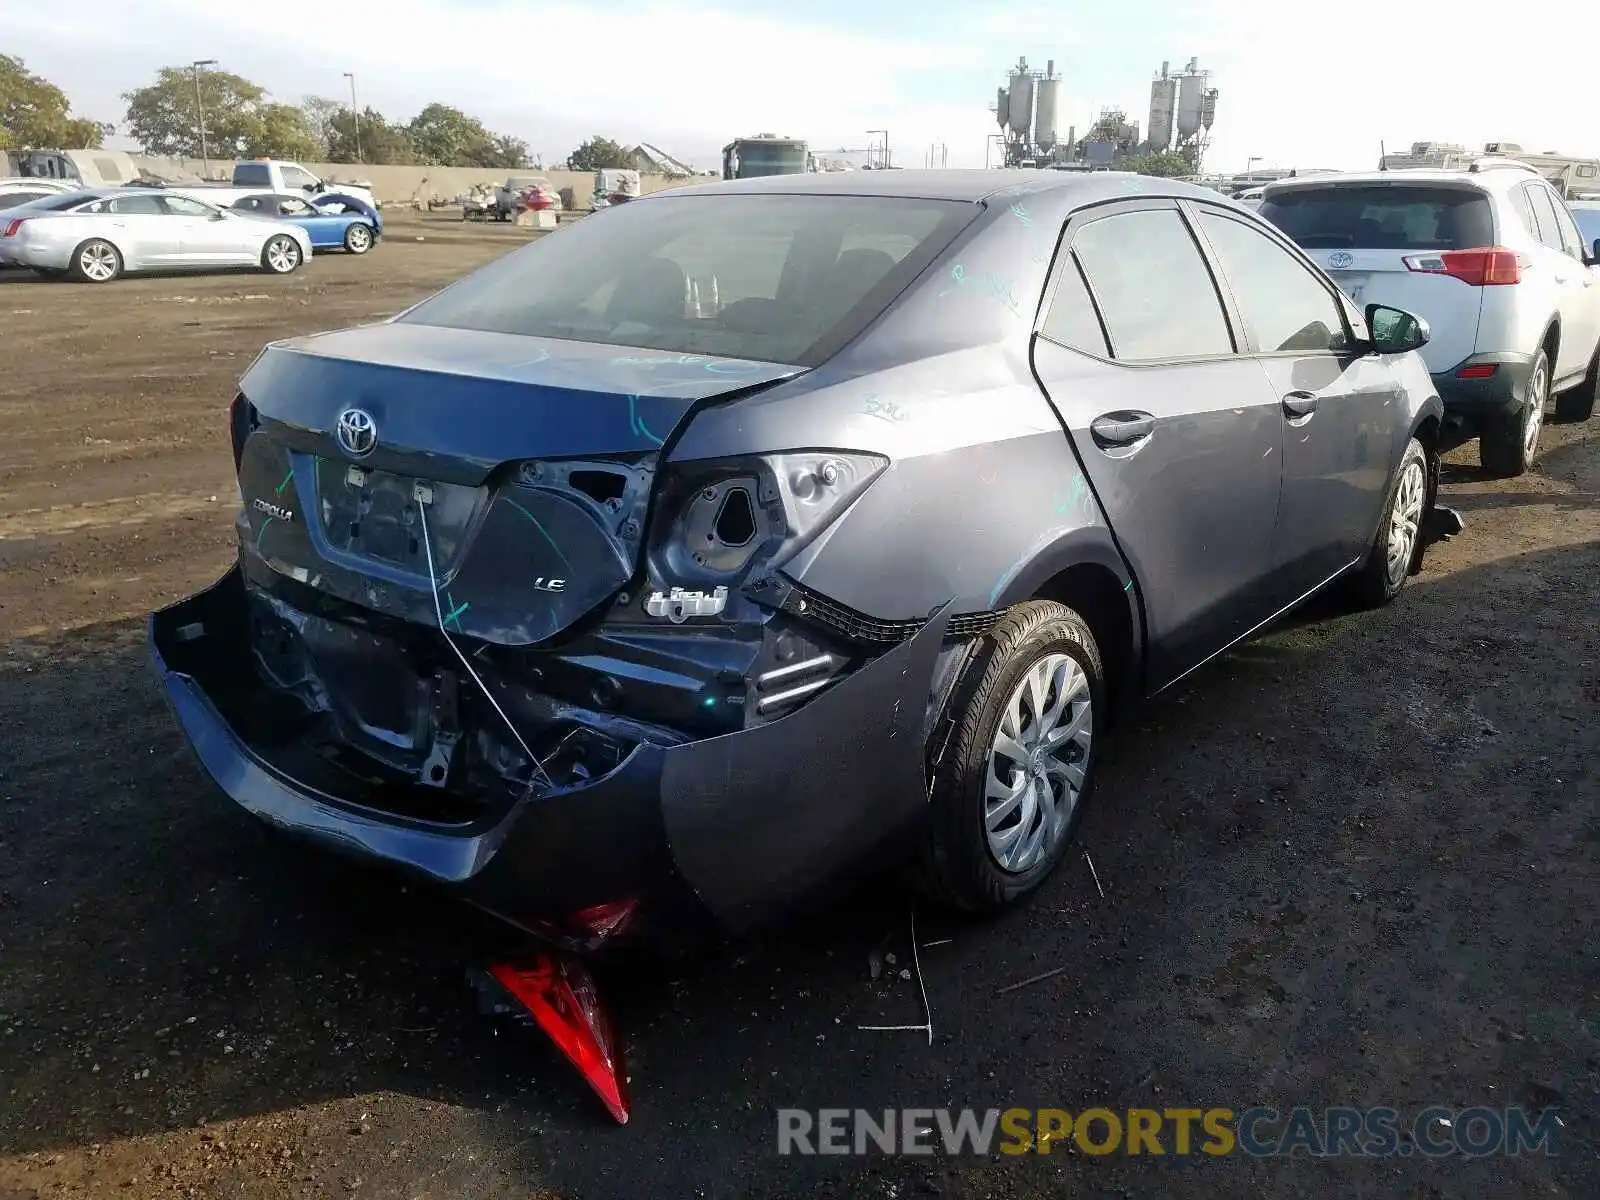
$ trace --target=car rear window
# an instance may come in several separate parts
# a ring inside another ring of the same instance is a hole
[[[62,211],[86,204],[95,199],[97,194],[84,192],[71,192],[69,193],[54,194],[18,205],[34,211]]]
[[[1492,216],[1487,198],[1473,189],[1386,185],[1364,186],[1347,185],[1286,190],[1265,199],[1258,211],[1305,249],[1351,248],[1411,250],[1432,249],[1460,249],[1494,244]]]
[[[981,210],[972,203],[887,197],[737,194],[654,197],[604,210],[492,263],[401,316],[403,322],[586,341],[671,352],[753,359],[802,366],[817,366],[880,314]]]

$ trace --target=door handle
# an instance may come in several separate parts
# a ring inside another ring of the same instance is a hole
[[[1316,410],[1318,399],[1315,394],[1305,391],[1297,390],[1285,393],[1282,399],[1282,405],[1285,412],[1292,417],[1310,416]]]
[[[1091,435],[1097,446],[1103,449],[1129,446],[1150,436],[1154,429],[1155,419],[1152,414],[1141,412],[1118,412],[1097,417],[1090,425]]]

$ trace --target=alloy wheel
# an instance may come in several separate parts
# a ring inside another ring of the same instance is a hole
[[[1413,460],[1405,464],[1392,504],[1386,548],[1386,564],[1389,583],[1393,586],[1403,579],[1413,559],[1426,493],[1426,483],[1423,465]]]
[[[118,271],[117,253],[112,247],[103,243],[97,243],[84,247],[79,256],[79,263],[84,276],[95,282],[106,282],[113,278]]]
[[[272,270],[279,273],[287,273],[295,269],[299,260],[299,250],[295,243],[286,238],[276,238],[267,246],[267,259]]]
[[[985,830],[990,853],[1003,871],[1024,874],[1052,855],[1066,833],[1083,789],[1093,730],[1092,699],[1088,678],[1074,658],[1060,653],[1045,656],[1030,667],[1005,704],[988,756],[985,772]]]
[[[1548,398],[1548,375],[1546,367],[1542,363],[1536,370],[1529,382],[1528,395],[1528,410],[1525,418],[1524,433],[1524,448],[1527,458],[1531,461],[1534,456],[1543,422],[1544,412]]]

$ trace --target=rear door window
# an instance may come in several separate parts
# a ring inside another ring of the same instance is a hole
[[[1564,252],[1579,258],[1583,258],[1582,238],[1565,204],[1553,190],[1546,185],[1535,185],[1536,190],[1543,194],[1551,207],[1561,248]]]
[[[1475,189],[1386,184],[1292,188],[1266,198],[1258,212],[1305,249],[1357,248],[1408,251],[1431,249],[1461,249],[1494,244],[1493,217],[1487,197]]]
[[[1231,354],[1235,349],[1216,285],[1187,226],[1177,209],[1147,209],[1114,214],[1092,221],[1077,232],[1072,244],[1104,322],[1115,359],[1133,362],[1195,358]]]
[[[1201,212],[1199,224],[1212,245],[1234,293],[1234,298],[1260,352],[1338,353],[1348,346],[1341,306],[1321,281],[1288,251],[1261,232],[1236,219],[1209,212]]]
[[[1528,198],[1533,207],[1538,223],[1540,241],[1549,248],[1558,251],[1564,251],[1558,217],[1549,190],[1539,185],[1531,184],[1527,186]]]
[[[1045,337],[1068,347],[1101,357],[1109,356],[1109,349],[1103,327],[1083,277],[1082,269],[1075,255],[1069,251],[1065,256],[1059,279],[1041,330]]]
[[[166,211],[160,197],[148,195],[137,195],[112,198],[107,207],[110,212],[121,215],[165,215]]]
[[[1513,189],[1509,194],[1511,206],[1519,222],[1527,233],[1537,241],[1541,236],[1539,226],[1533,207],[1528,195],[1529,188],[1526,184]]]

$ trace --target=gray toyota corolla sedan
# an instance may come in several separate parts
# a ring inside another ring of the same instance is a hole
[[[243,375],[230,417],[241,494],[238,563],[205,591],[151,616],[151,646],[176,714],[209,774],[237,803],[282,830],[440,882],[531,930],[666,932],[694,914],[740,930],[898,855],[935,898],[968,911],[1000,908],[1036,889],[1061,859],[1090,795],[1113,709],[1159,692],[1326,584],[1366,607],[1392,600],[1432,539],[1460,528],[1435,502],[1440,404],[1418,355],[1427,326],[1392,308],[1357,310],[1295,246],[1248,210],[1196,186],[1113,173],[895,172],[779,177],[677,188],[593,216],[505,256],[389,321],[271,344]]]

